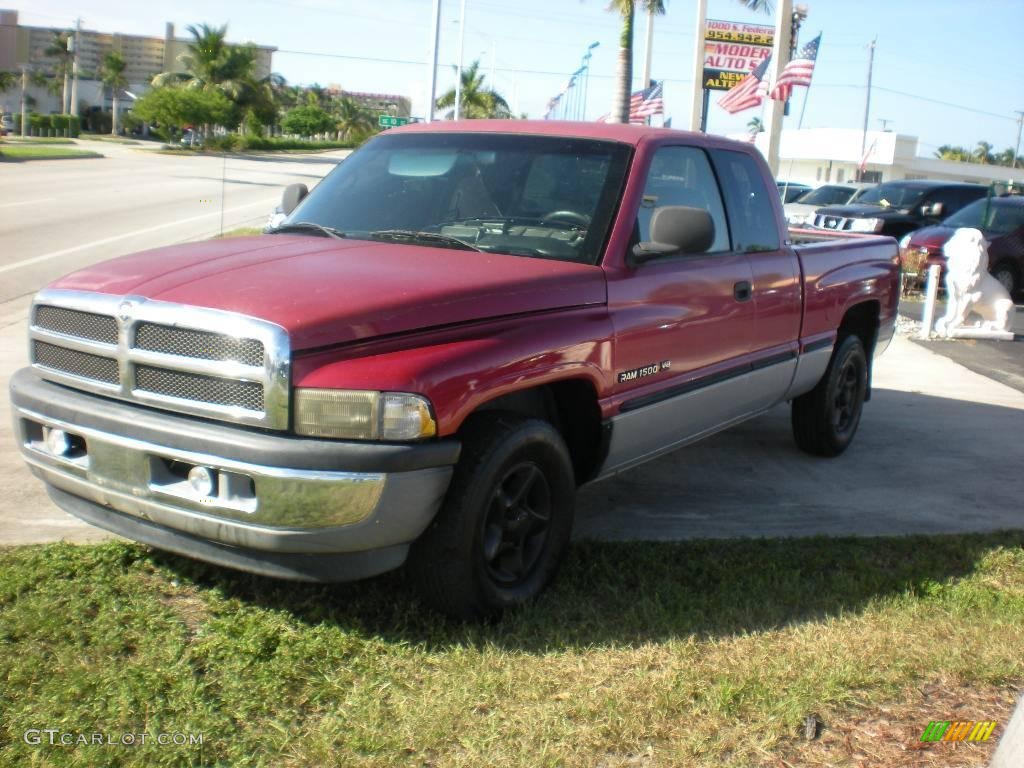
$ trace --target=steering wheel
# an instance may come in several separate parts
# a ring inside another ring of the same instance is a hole
[[[572,210],[559,210],[550,212],[541,217],[542,223],[563,223],[585,227],[589,226],[591,219],[589,216]]]

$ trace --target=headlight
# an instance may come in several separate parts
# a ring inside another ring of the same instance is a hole
[[[852,219],[850,226],[849,231],[854,232],[877,232],[881,230],[883,225],[883,220],[876,218],[865,218],[861,219]]]
[[[909,233],[899,240],[899,245],[900,249],[906,249],[909,245],[912,235]]]
[[[404,441],[430,437],[436,435],[436,426],[428,399],[415,394],[344,390],[297,388],[295,392],[295,432],[302,435],[343,439]]]

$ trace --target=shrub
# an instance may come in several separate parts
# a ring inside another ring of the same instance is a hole
[[[306,137],[335,130],[337,119],[318,106],[308,105],[292,109],[285,115],[282,121],[282,127],[285,132]]]
[[[307,150],[346,148],[353,148],[359,146],[360,141],[317,141],[272,137],[267,137],[241,136],[240,148],[250,150],[284,150],[288,149]]]

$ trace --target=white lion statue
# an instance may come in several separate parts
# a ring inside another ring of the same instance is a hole
[[[950,338],[959,335],[956,331],[970,329],[972,335],[990,334],[1001,337],[1009,333],[1012,339],[1012,322],[1014,305],[1007,291],[988,271],[988,243],[980,231],[972,228],[961,228],[956,231],[944,245],[943,251],[947,259],[945,282],[948,302],[946,314],[936,322],[935,328],[938,335]]]

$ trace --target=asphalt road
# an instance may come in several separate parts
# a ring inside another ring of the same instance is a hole
[[[312,188],[348,151],[309,155],[268,155],[256,157],[170,156],[137,146],[84,140],[80,145],[107,155],[102,158],[3,163],[0,190],[0,304],[29,295],[58,276],[108,258],[158,246],[211,237],[224,230],[245,226],[262,226],[287,184],[302,181]]]

